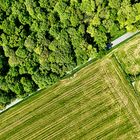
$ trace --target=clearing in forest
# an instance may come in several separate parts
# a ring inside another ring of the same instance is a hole
[[[98,140],[102,139],[106,140],[111,139],[118,139],[122,140],[135,139],[140,139],[140,104],[139,100],[134,91],[130,83],[126,78],[126,75],[120,66],[115,56],[113,51],[112,53],[97,61],[89,65],[77,72],[73,78],[68,78],[57,83],[51,87],[45,90],[43,90],[38,94],[36,94],[19,104],[5,112],[0,115],[0,140],[33,140],[31,139],[40,140],[76,140],[81,139],[85,140],[90,139],[94,139]]]

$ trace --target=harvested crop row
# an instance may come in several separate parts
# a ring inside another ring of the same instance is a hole
[[[23,105],[16,106],[17,110],[13,109],[4,113],[8,114],[8,120],[3,112],[1,116],[2,124],[0,127],[0,139],[13,140],[21,140],[19,139],[30,140],[34,139],[45,140],[70,139],[74,140],[81,139],[110,139],[114,138],[127,139],[129,135],[131,139],[136,139],[139,135],[140,126],[139,122],[140,114],[140,106],[137,98],[129,83],[126,79],[125,75],[118,64],[118,62],[112,56],[108,56],[103,60],[98,60],[98,63],[92,64],[84,68],[78,72],[75,76],[70,79],[65,79],[61,81],[53,87],[45,90],[40,94],[30,97],[30,99],[23,102]]]

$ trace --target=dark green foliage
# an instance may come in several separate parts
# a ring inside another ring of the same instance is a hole
[[[20,81],[23,86],[24,90],[26,93],[30,93],[34,92],[37,88],[35,84],[30,78],[26,77],[22,77]]]
[[[5,92],[1,90],[0,91],[0,109],[3,109],[5,106],[6,105],[11,102],[11,98],[13,98],[13,95],[10,95],[10,93]]]
[[[3,11],[9,10],[8,9],[10,6],[11,2],[10,1],[12,0],[1,0],[0,2],[0,6]]]
[[[14,96],[23,97],[40,88],[44,88],[54,83],[65,75],[69,71],[70,71],[77,66],[86,62],[90,58],[94,58],[97,56],[97,52],[104,54],[107,43],[121,34],[126,31],[131,31],[140,29],[140,3],[136,0],[37,0],[1,0],[0,3],[0,103],[2,106],[10,101]]]

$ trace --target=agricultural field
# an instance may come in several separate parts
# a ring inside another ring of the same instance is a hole
[[[133,38],[125,43],[122,48],[121,46],[119,49],[119,50],[114,53],[116,58],[120,64],[121,66],[128,76],[133,84],[135,89],[139,94],[140,92],[140,34],[139,34]]]
[[[85,67],[71,77],[60,81],[51,87],[45,90],[40,91],[40,93],[36,94],[5,112],[0,115],[0,140],[33,140],[31,139],[40,140],[87,140],[92,139],[101,140],[99,139],[108,140],[117,139],[121,140],[136,139],[140,139],[140,99],[135,95],[135,91],[129,80],[125,77],[127,76],[118,62],[114,54],[118,55],[115,50],[103,58]],[[117,50],[123,48],[123,46],[117,49]]]

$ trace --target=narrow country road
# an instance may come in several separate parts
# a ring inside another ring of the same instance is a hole
[[[137,32],[130,32],[126,33],[120,37],[110,43],[114,44],[111,46],[113,47],[128,39],[139,32],[140,31],[135,31]]]
[[[111,46],[113,47],[128,39],[138,33],[140,31],[135,31],[137,32],[130,32],[126,33],[120,37],[110,43],[114,44]],[[12,103],[8,105],[4,108],[6,109],[0,110],[0,113],[15,105],[21,101],[23,100],[21,99],[16,99],[15,101],[11,102]],[[92,60],[91,59],[90,57],[88,61]]]

